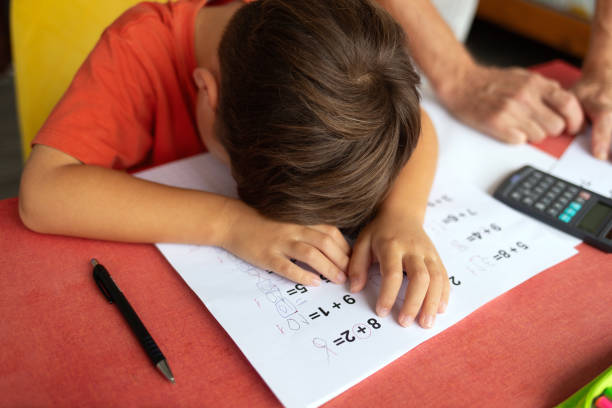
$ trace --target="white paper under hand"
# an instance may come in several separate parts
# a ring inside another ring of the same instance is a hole
[[[508,208],[475,188],[438,179],[431,194],[425,225],[445,264],[451,279],[451,295],[447,313],[438,316],[434,329],[426,330],[414,325],[405,329],[396,322],[399,300],[390,316],[381,319],[373,313],[380,282],[377,266],[371,268],[368,286],[359,294],[350,294],[347,287],[324,281],[320,287],[306,287],[289,281],[273,273],[256,268],[218,248],[187,245],[159,244],[158,248],[221,324],[282,403],[289,407],[315,406],[324,403],[389,363],[417,345],[457,322],[482,305],[541,271],[574,254],[573,248],[542,229],[540,224]],[[140,177],[183,187],[235,194],[229,171],[209,155],[201,155],[163,166],[141,173]]]

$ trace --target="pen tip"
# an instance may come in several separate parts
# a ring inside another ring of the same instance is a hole
[[[157,367],[168,380],[174,384],[175,384],[175,381],[174,376],[170,368],[165,359],[161,359],[156,365]]]
[[[98,261],[94,258],[92,258],[90,262],[93,267],[94,267],[98,265]]]

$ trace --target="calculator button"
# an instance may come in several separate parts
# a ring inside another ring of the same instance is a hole
[[[556,194],[550,191],[546,193],[545,197],[551,200],[555,198],[556,196]]]
[[[544,206],[548,206],[551,202],[552,201],[548,198],[546,197],[542,197],[544,198],[541,198],[539,202],[543,204]]]
[[[566,183],[565,183],[561,181],[557,181],[555,184],[555,187],[557,187],[561,189],[564,189],[566,187]]]
[[[583,206],[579,203],[575,201],[574,201],[569,204],[569,208],[571,208],[575,210],[576,212],[580,210],[582,207]]]
[[[522,194],[519,192],[517,191],[515,191],[511,193],[511,197],[516,200],[518,201],[519,200],[522,198]]]
[[[522,203],[530,206],[531,205],[535,202],[534,201],[532,197],[531,197],[528,196],[523,198]]]
[[[578,193],[579,189],[578,188],[574,186],[571,186],[566,190],[572,193],[573,194],[574,194]]]
[[[570,207],[568,207],[564,210],[564,214],[566,214],[572,217],[576,214],[576,210]]]
[[[585,191],[581,191],[579,194],[579,197],[583,198],[585,200],[589,200],[591,198],[591,194],[589,192]]]
[[[564,197],[568,199],[572,199],[574,195],[570,192],[569,191],[565,191],[563,194],[563,198]]]
[[[537,179],[542,178],[543,174],[542,172],[538,171],[534,171],[532,175],[532,177],[537,178]]]
[[[557,211],[561,211],[564,207],[560,203],[556,202],[552,205],[552,208],[556,210]]]
[[[555,195],[559,194],[562,190],[563,189],[557,186],[553,186],[550,191],[554,193]]]
[[[537,209],[541,211],[544,211],[546,207],[546,206],[542,201],[538,202],[533,206]]]
[[[576,197],[574,200],[574,202],[578,203],[580,205],[585,203],[586,201],[581,197]]]
[[[562,221],[566,223],[569,223],[571,221],[571,217],[568,215],[564,213],[562,214],[560,214],[558,218]]]
[[[552,215],[550,216],[556,217],[559,211],[557,211],[557,210],[553,208],[549,208],[547,211],[547,214]]]
[[[547,175],[544,179],[545,182],[549,184],[551,184],[555,181],[554,180],[552,177],[548,176]]]
[[[559,197],[561,198],[558,198],[557,202],[563,205],[564,206],[569,203],[569,199],[568,199],[564,197]]]
[[[536,193],[538,194],[536,195],[541,195],[545,190],[544,188],[540,186],[536,186],[533,191]]]

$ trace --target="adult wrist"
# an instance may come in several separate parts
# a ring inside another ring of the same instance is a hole
[[[484,68],[479,65],[469,56],[451,68],[440,74],[435,78],[429,78],[433,88],[438,98],[444,105],[451,108],[461,101],[465,89],[470,83],[470,79],[479,75],[479,71]]]

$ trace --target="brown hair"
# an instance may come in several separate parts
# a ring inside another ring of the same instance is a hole
[[[402,29],[385,11],[366,0],[258,0],[240,8],[228,24],[219,48],[221,79],[216,131],[219,139],[228,152],[241,199],[264,215],[274,219],[301,224],[327,223],[346,229],[357,229],[371,218],[416,145],[420,129],[419,95],[416,87],[420,81],[411,63]]]

